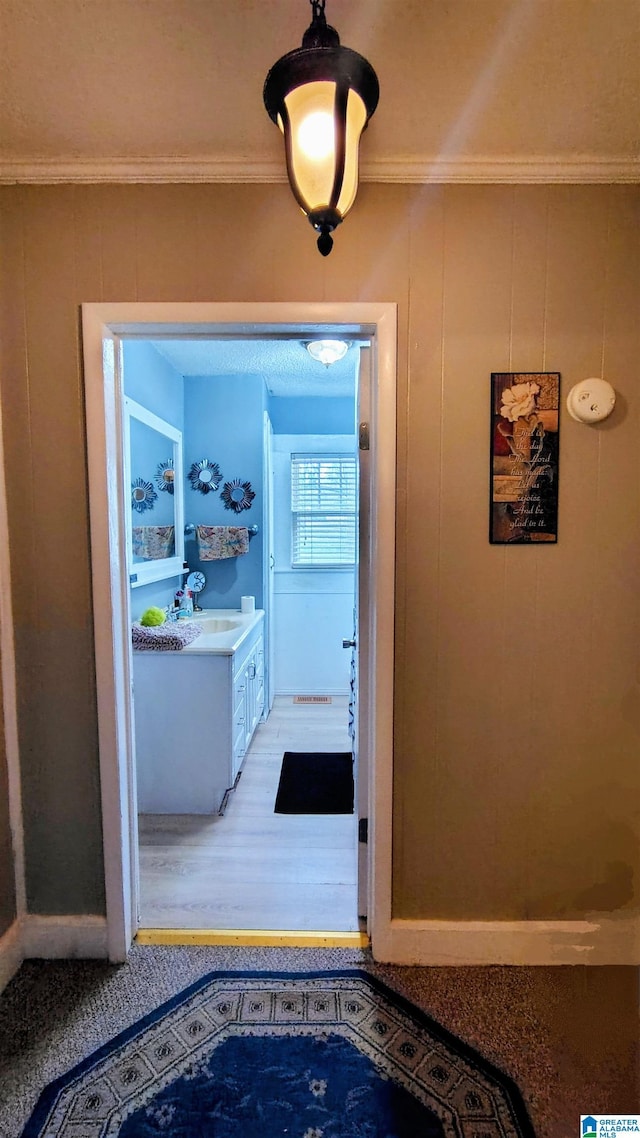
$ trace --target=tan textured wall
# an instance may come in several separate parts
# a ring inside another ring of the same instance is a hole
[[[13,846],[10,819],[8,773],[4,715],[4,697],[2,671],[0,667],[0,937],[10,927],[16,915],[15,872]],[[0,331],[0,376],[7,373],[3,350],[5,345],[4,331]],[[0,227],[0,251],[3,247],[2,240],[2,231]],[[0,269],[0,282],[3,274]],[[0,213],[0,224],[3,217]]]
[[[32,187],[3,189],[3,328],[9,360],[2,377],[14,581],[15,609],[28,887],[31,909],[42,912],[100,911],[103,905],[78,304],[84,300],[386,300],[399,305],[397,621],[394,878],[395,915],[430,918],[555,918],[630,908],[639,859],[633,830],[638,798],[640,484],[638,454],[640,211],[636,187],[364,187],[328,261],[318,257],[312,236],[284,186]],[[489,380],[491,370],[560,370],[564,394],[576,380],[603,372],[621,393],[613,419],[591,430],[561,416],[560,543],[540,548],[493,547],[488,544]]]
[[[2,676],[0,672],[0,937],[10,927],[16,915],[15,876],[11,829],[10,827],[8,777],[5,741],[3,703]]]

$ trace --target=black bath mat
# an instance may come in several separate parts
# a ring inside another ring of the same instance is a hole
[[[285,752],[282,765],[274,812],[286,814],[353,814],[354,802],[353,762],[351,753],[323,753]]]

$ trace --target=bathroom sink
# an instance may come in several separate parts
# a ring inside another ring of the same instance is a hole
[[[198,621],[203,633],[216,633],[227,632],[241,627],[241,622],[237,620],[225,618],[208,617]]]

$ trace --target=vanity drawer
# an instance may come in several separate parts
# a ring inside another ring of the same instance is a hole
[[[233,660],[233,674],[235,680],[245,671],[248,662],[254,653],[258,642],[262,636],[262,628],[260,622],[251,632],[246,640],[234,655]]]

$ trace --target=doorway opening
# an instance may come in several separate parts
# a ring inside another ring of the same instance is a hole
[[[350,627],[342,639],[357,639],[361,703],[367,712],[360,716],[357,737],[360,752],[371,756],[366,778],[359,780],[357,815],[361,819],[360,837],[369,829],[369,845],[359,844],[360,886],[368,900],[368,927],[373,939],[390,924],[392,675],[393,671],[393,553],[395,449],[395,305],[217,305],[125,304],[83,306],[97,676],[109,957],[122,960],[139,926],[140,894],[138,871],[137,790],[132,682],[137,686],[131,651],[131,572],[137,569],[126,556],[132,545],[126,506],[123,434],[123,361],[127,344],[162,339],[177,341],[292,341],[330,332],[359,344],[370,343],[367,383],[361,385],[357,419],[365,448],[371,438],[371,458],[365,449],[364,508],[360,514],[360,568],[366,564],[367,591],[364,609],[360,595],[360,626],[356,637]],[[274,616],[268,600],[269,574],[266,567],[262,587],[254,590]],[[172,684],[167,691],[156,690],[157,701],[178,702]],[[234,444],[241,465],[243,435],[235,431]],[[232,482],[251,484],[240,469],[233,471]],[[178,529],[190,519],[175,514],[176,554]],[[277,671],[267,665],[264,673],[271,676],[271,697],[275,698],[273,679]],[[246,675],[256,679],[257,654]],[[202,453],[198,459],[216,463],[215,455]],[[144,588],[161,582],[151,574]],[[268,634],[265,644],[273,646],[275,637]],[[333,921],[321,921],[331,930]]]
[[[367,495],[366,478],[360,479],[357,422],[361,352],[369,352],[368,340],[356,340],[331,369],[311,358],[300,339],[180,339],[124,340],[122,347],[122,397],[130,425],[125,434],[123,501],[132,499],[128,524],[132,527],[130,617],[137,624],[152,606],[167,616],[160,632],[143,632],[151,646],[170,643],[166,636],[219,622],[223,631],[201,635],[177,653],[133,646],[132,661],[138,844],[140,933],[149,939],[158,931],[179,930],[358,933],[366,918],[366,890],[358,895],[357,782],[366,755],[358,756],[356,639],[359,491]],[[159,575],[176,546],[159,548],[179,513],[184,522],[184,573]],[[167,452],[173,431],[178,435],[184,477],[176,477]],[[242,510],[230,509],[229,486],[246,487]],[[177,617],[173,599],[184,592],[195,613]],[[243,605],[256,611],[255,632],[244,633]],[[148,505],[141,497],[140,481],[148,488]],[[139,417],[155,416],[153,429]]]

